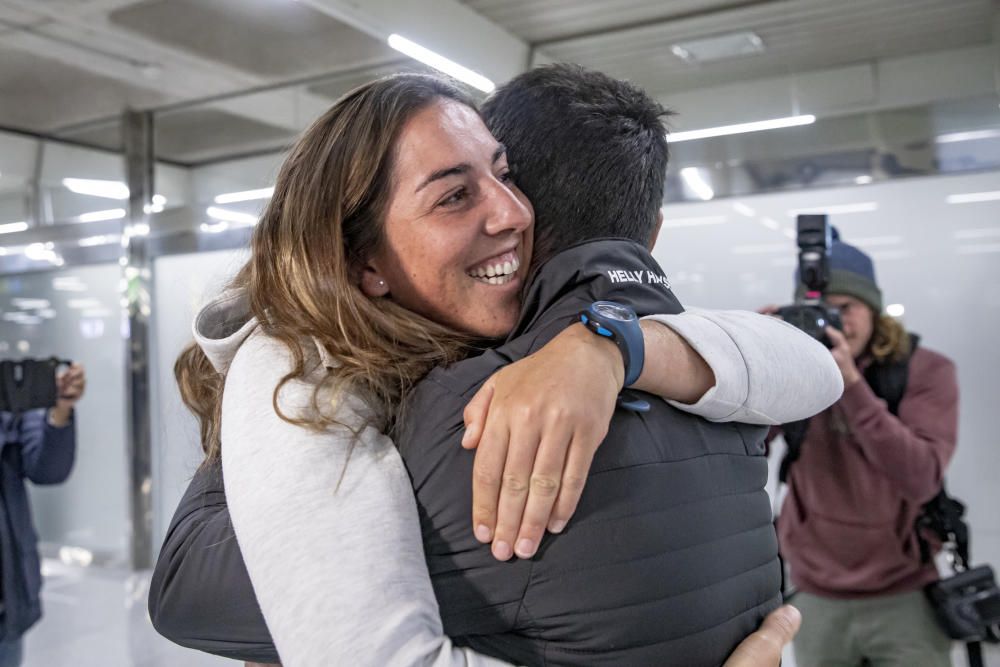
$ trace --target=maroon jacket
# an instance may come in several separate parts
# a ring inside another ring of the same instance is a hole
[[[790,467],[787,496],[778,521],[779,542],[797,590],[837,598],[858,598],[917,590],[939,577],[932,563],[923,563],[913,524],[923,504],[939,492],[945,469],[956,447],[958,412],[958,387],[954,363],[942,355],[919,346],[910,359],[907,389],[899,405],[897,419],[863,379],[845,390],[841,400],[811,420],[798,460]]]

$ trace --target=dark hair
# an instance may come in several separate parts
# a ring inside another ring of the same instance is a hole
[[[391,424],[404,392],[434,366],[461,358],[468,338],[407,310],[387,298],[367,298],[356,283],[356,270],[381,246],[398,137],[407,122],[418,112],[443,99],[474,107],[472,102],[461,90],[442,78],[416,74],[400,74],[367,83],[346,94],[306,130],[285,159],[277,177],[274,192],[252,235],[251,257],[230,286],[246,290],[251,311],[267,334],[284,344],[292,354],[293,368],[274,389],[273,402],[276,413],[290,423],[320,430],[337,422],[328,406],[320,405],[319,393],[334,397],[347,388],[370,398],[378,412]],[[174,367],[183,400],[199,419],[206,461],[220,457],[219,423],[224,379],[212,366],[196,343],[183,350]],[[280,387],[309,373],[302,342],[315,338],[337,363],[314,388],[312,411],[301,417],[286,416],[277,404]]]
[[[497,90],[482,106],[483,119],[496,138],[507,146],[515,181],[532,202],[536,216],[534,255],[535,267],[560,249],[583,240],[605,237],[625,237],[647,245],[654,230],[662,200],[668,157],[666,130],[661,120],[670,113],[636,86],[570,63],[543,66],[517,76]]]

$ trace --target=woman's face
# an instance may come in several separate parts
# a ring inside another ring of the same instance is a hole
[[[452,100],[441,100],[416,113],[402,129],[396,148],[395,164],[385,222],[383,247],[369,262],[362,275],[362,288],[368,296],[389,296],[397,303],[432,320],[478,336],[499,337],[507,334],[515,325],[520,307],[519,295],[531,257],[533,211],[526,197],[511,181],[504,147],[495,140],[474,110]]]

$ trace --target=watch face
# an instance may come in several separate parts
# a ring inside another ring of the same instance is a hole
[[[595,313],[605,318],[621,321],[628,321],[636,319],[634,312],[629,308],[613,302],[605,301],[592,303],[592,308]]]

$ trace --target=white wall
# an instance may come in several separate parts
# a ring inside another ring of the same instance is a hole
[[[995,421],[1000,386],[1000,199],[978,203],[948,204],[945,198],[953,194],[1000,191],[1000,172],[959,176],[920,178],[836,189],[802,191],[665,206],[665,224],[653,253],[666,271],[682,303],[707,307],[755,309],[767,303],[790,303],[797,252],[794,240],[794,209],[858,205],[866,212],[834,213],[829,217],[846,241],[859,246],[872,255],[886,304],[897,303],[905,305],[904,322],[909,329],[922,334],[922,344],[948,355],[958,366],[961,395],[959,447],[947,475],[950,490],[969,504],[974,559],[1000,565],[1000,521],[995,512],[1000,503],[1000,487],[995,480],[1000,467],[1000,438]]]

